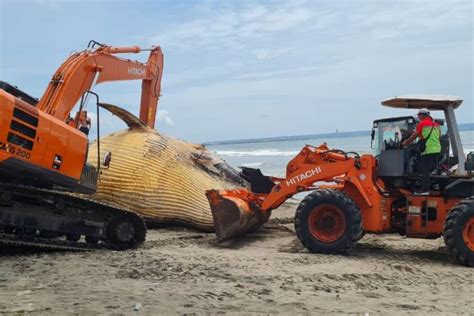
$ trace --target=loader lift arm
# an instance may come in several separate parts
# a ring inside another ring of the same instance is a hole
[[[62,121],[66,120],[69,114],[83,94],[97,84],[110,81],[142,80],[142,86],[140,112],[140,119],[152,128],[154,128],[158,102],[160,96],[163,65],[163,55],[160,47],[153,47],[149,49],[143,49],[137,46],[123,47],[115,47],[99,44],[99,48],[86,50],[72,54],[56,71],[37,105],[38,109]],[[146,63],[118,57],[114,54],[131,53],[135,54],[143,51],[151,51]]]
[[[317,147],[306,145],[296,157],[287,164],[286,178],[267,177],[275,183],[268,193],[254,192],[245,189],[223,190],[207,190],[207,196],[210,203],[214,219],[217,237],[221,241],[244,233],[260,225],[268,219],[272,210],[278,207],[294,194],[315,189],[315,182],[325,182],[325,184],[316,186],[320,188],[336,188],[346,181],[351,183],[357,187],[360,186],[355,170],[359,169],[360,158],[356,153],[354,157],[349,157],[348,153],[338,150],[330,150],[325,143]],[[370,204],[370,200],[364,196],[364,200]],[[326,183],[335,181],[334,185]]]

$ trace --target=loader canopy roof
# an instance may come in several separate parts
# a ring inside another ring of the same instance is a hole
[[[422,108],[426,108],[430,110],[443,110],[450,105],[455,109],[459,107],[463,101],[461,98],[455,96],[431,95],[406,95],[402,96],[399,96],[382,101],[382,105],[392,107],[399,108],[418,109]]]

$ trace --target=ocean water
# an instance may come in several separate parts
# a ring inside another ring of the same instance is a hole
[[[260,168],[264,174],[280,177],[284,177],[287,164],[306,144],[316,146],[326,142],[330,148],[337,149],[341,149],[345,151],[354,151],[360,154],[373,153],[370,144],[370,134],[364,136],[333,138],[316,138],[312,139],[298,140],[297,137],[283,141],[274,141],[267,139],[263,142],[208,145],[207,147],[229,163],[232,166],[236,168],[243,166],[255,168]],[[464,150],[467,153],[474,150],[474,130],[460,132]]]

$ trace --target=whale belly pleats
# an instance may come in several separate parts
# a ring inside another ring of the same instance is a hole
[[[133,129],[106,136],[100,140],[101,158],[108,152],[112,153],[111,163],[108,169],[102,167],[98,185],[98,189],[93,198],[129,209],[141,215],[150,222],[163,223],[178,223],[209,231],[214,229],[211,211],[205,195],[205,190],[220,188],[232,188],[238,185],[212,172],[208,172],[196,163],[194,156],[201,155],[205,148],[160,134],[150,129]],[[97,147],[94,142],[90,147],[88,162],[97,166]]]

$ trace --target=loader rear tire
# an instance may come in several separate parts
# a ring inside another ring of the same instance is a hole
[[[295,228],[297,236],[303,245],[312,252],[321,253],[343,253],[353,245],[356,241],[360,239],[363,233],[360,211],[355,202],[342,192],[337,190],[326,190],[315,191],[306,196],[297,208],[295,219]]]
[[[469,203],[461,203],[453,207],[448,214],[445,220],[443,231],[443,237],[448,248],[457,261],[466,266],[474,267],[474,201]]]

